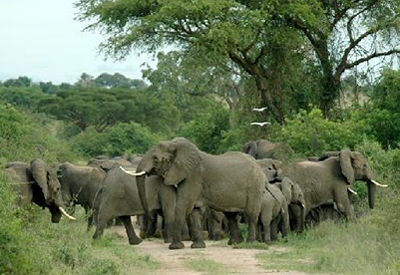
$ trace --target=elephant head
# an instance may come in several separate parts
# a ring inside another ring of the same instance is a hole
[[[30,171],[35,182],[37,183],[41,190],[44,198],[44,203],[38,198],[34,195],[33,201],[35,202],[43,207],[48,207],[51,213],[51,220],[53,223],[57,223],[61,220],[61,215],[64,214],[68,218],[73,220],[76,219],[68,215],[62,207],[63,205],[63,200],[61,190],[61,185],[58,178],[58,170],[55,166],[53,167],[46,164],[43,160],[39,159],[33,159],[30,164]]]
[[[243,152],[250,155],[256,159],[257,159],[257,153],[258,149],[257,142],[255,141],[250,141],[246,143],[245,143],[242,149],[242,153]]]
[[[164,184],[177,186],[187,178],[196,175],[196,170],[201,171],[201,160],[198,149],[194,144],[183,138],[176,138],[170,141],[163,141],[158,143],[145,154],[138,166],[136,173],[132,173],[138,178],[136,178],[139,194],[143,208],[150,219],[150,217],[148,204],[146,198],[145,179],[145,175],[156,175],[164,179],[163,180]]]
[[[267,178],[268,182],[273,183],[278,179],[281,173],[282,172],[280,166],[281,168],[282,163],[281,161],[272,159],[263,159],[259,160],[256,160],[257,164],[262,168],[262,170]]]
[[[374,209],[375,199],[376,186],[387,187],[387,185],[382,185],[377,182],[373,180],[373,174],[366,160],[363,155],[359,152],[346,150],[341,150],[339,154],[340,166],[342,175],[345,177],[346,181],[349,185],[353,184],[357,180],[364,181],[367,183],[368,191],[368,195],[369,207]]]

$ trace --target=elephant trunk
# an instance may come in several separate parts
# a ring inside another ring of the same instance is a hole
[[[369,181],[367,182],[368,192],[368,198],[369,206],[372,210],[374,208],[375,202],[376,185],[371,181]]]
[[[136,181],[138,189],[139,197],[143,208],[146,215],[148,219],[152,220],[152,219],[149,208],[146,195],[146,185],[145,187],[146,176],[147,172],[143,169],[145,165],[145,163],[143,159],[139,164],[136,170],[136,173],[145,172],[145,174],[138,176],[136,176]]]

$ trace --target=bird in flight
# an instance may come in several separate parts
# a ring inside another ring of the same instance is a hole
[[[272,123],[268,122],[252,122],[251,125],[256,126],[261,126],[261,127],[266,125],[270,125]]]
[[[266,110],[267,109],[269,108],[267,107],[263,107],[261,108],[254,108],[252,109],[253,111],[262,112]]]

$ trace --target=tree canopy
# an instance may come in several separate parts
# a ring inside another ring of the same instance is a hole
[[[135,48],[151,51],[162,48],[166,45],[174,45],[186,53],[196,53],[204,58],[208,58],[223,67],[241,71],[248,75],[254,82],[260,95],[258,103],[267,105],[270,112],[278,122],[282,122],[286,113],[285,103],[301,95],[303,88],[298,89],[299,79],[312,82],[318,81],[320,89],[316,91],[320,107],[326,116],[338,98],[341,78],[344,72],[363,64],[369,67],[367,62],[372,59],[399,53],[398,32],[398,0],[384,1],[373,0],[367,1],[303,1],[299,0],[279,1],[201,0],[197,1],[177,0],[172,1],[104,0],[79,0],[76,5],[80,10],[79,19],[94,22],[87,27],[99,30],[108,37],[101,47],[106,55],[115,58],[124,58]],[[317,72],[311,80],[308,72],[317,67]]]

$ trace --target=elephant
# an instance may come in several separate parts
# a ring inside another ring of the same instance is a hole
[[[34,159],[29,164],[22,162],[9,162],[6,166],[6,171],[13,183],[13,188],[17,195],[17,204],[23,207],[28,205],[33,202],[43,208],[48,208],[51,214],[51,221],[57,224],[60,220],[62,215],[65,215],[68,219],[75,220],[75,218],[66,213],[63,207],[64,203],[63,202],[60,183],[57,176],[57,169],[48,165],[41,159]]]
[[[97,167],[83,166],[79,166],[66,162],[59,166],[58,171],[59,180],[61,185],[61,190],[63,198],[65,204],[70,205],[81,205],[85,210],[88,220],[88,229],[93,225],[93,213],[95,197],[103,181],[106,176],[106,172],[102,169]]]
[[[351,185],[357,180],[366,182],[368,189],[368,198],[370,209],[374,208],[376,186],[387,187],[387,185],[382,185],[373,180],[373,174],[365,158],[360,152],[347,150],[342,150],[336,154],[330,154],[324,157],[319,161],[295,161],[289,164],[282,166],[281,174],[278,178],[288,177],[299,185],[304,193],[305,203],[305,216],[313,209],[322,205],[331,204],[335,204],[338,210],[350,221],[355,221],[354,209],[350,201],[348,192],[352,192]],[[294,228],[300,233],[303,229],[305,224],[301,224],[299,216],[299,210],[294,206],[290,208],[295,214]]]
[[[294,152],[292,148],[287,144],[283,142],[279,142],[275,143],[268,141],[264,139],[254,141],[250,141],[244,144],[242,152],[246,153],[252,156],[256,159],[270,158],[279,160],[283,161],[289,158]]]
[[[137,167],[138,164],[141,160],[141,155],[139,154],[133,154],[135,155],[121,156],[110,158],[108,157],[103,155],[97,156],[89,160],[87,165],[93,167],[98,167],[103,169],[103,170],[107,172],[116,166],[133,167]]]
[[[205,212],[203,218],[203,229],[207,231],[208,233],[208,239],[211,240],[217,241],[222,239],[227,235],[229,231],[228,222],[225,216],[222,212],[211,209],[208,207],[206,207]]]
[[[273,184],[273,185],[278,187],[281,191],[286,200],[288,207],[288,211],[290,206],[295,206],[295,205],[299,206],[301,211],[300,214],[300,221],[303,225],[305,221],[305,200],[303,192],[298,184],[293,182],[290,178],[284,177],[281,182],[277,182]],[[277,235],[279,231],[282,232],[282,236],[285,237],[285,235],[290,228],[285,222],[286,220],[282,220],[279,216],[272,221],[271,230],[271,240],[273,241],[277,239]],[[289,216],[290,210],[288,214]]]
[[[231,237],[228,243],[236,243],[242,241],[241,233],[237,225],[236,216],[238,212],[245,212],[248,218],[248,236],[247,241],[251,242],[255,240],[257,220],[260,212],[265,180],[265,175],[252,157],[241,152],[230,152],[220,155],[212,155],[201,151],[190,141],[182,137],[178,137],[171,140],[159,142],[146,152],[135,173],[140,197],[145,212],[149,216],[149,208],[146,196],[146,176],[156,175],[162,178],[164,185],[176,188],[176,204],[174,208],[174,221],[166,226],[172,230],[172,242],[169,246],[170,249],[179,249],[184,248],[180,233],[185,220],[189,219],[189,224],[196,223],[201,223],[198,211],[196,211],[196,207],[205,206],[224,213],[229,221]],[[201,232],[192,232],[192,248],[205,248]],[[198,228],[196,225],[190,228]]]
[[[271,224],[273,220],[280,224],[283,238],[287,238],[287,233],[290,227],[289,223],[289,219],[288,204],[286,199],[282,192],[277,185],[273,185],[267,182],[266,181],[265,187],[268,192],[264,192],[260,215],[259,219],[259,223],[262,227],[262,240],[267,244],[271,244]]]
[[[101,237],[109,221],[115,218],[121,219],[125,227],[129,239],[129,243],[135,245],[143,242],[136,234],[132,225],[130,216],[145,214],[139,197],[138,188],[136,182],[136,178],[129,174],[119,167],[113,167],[107,174],[102,185],[102,189],[96,198],[96,208],[95,208],[97,220],[96,229],[93,238],[97,239]],[[163,216],[166,224],[170,224],[173,220],[176,192],[174,186],[167,186],[162,183],[162,179],[158,176],[151,176],[146,179],[146,201],[148,202],[149,209],[153,214],[155,210],[162,210]],[[166,242],[170,242],[170,235],[167,227],[164,233],[164,238]],[[164,203],[160,204],[161,199]]]

